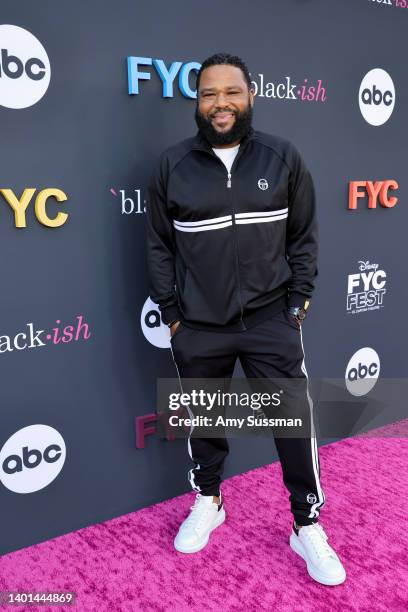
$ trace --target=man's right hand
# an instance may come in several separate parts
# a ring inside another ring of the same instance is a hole
[[[170,333],[171,337],[173,336],[177,328],[180,323],[180,321],[176,321],[170,328]]]

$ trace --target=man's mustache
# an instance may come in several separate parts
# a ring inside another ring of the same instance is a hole
[[[235,115],[237,114],[236,111],[229,109],[218,109],[209,115],[210,118],[212,118],[216,116],[217,114],[228,113]]]

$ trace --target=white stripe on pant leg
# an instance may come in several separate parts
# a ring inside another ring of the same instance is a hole
[[[195,483],[195,476],[193,470],[195,469],[199,470],[201,466],[199,464],[194,468],[190,469],[188,472],[188,479],[191,486],[195,491],[201,492],[200,486]],[[196,463],[193,458],[190,440],[191,434],[195,426],[191,425],[187,443],[189,455],[193,462]],[[170,347],[174,363],[176,368],[182,394],[184,392],[182,386],[181,380],[178,367],[175,359],[172,347],[170,341]],[[187,404],[187,409],[191,419],[194,415],[191,412]]]
[[[306,377],[307,383],[306,390],[307,388],[307,396],[310,410],[311,426],[311,447],[312,459],[314,475],[315,475],[316,489],[318,493],[318,502],[312,505],[308,518],[317,518],[319,515],[319,508],[323,506],[325,502],[325,496],[320,484],[320,468],[318,452],[313,415],[313,403],[309,391],[309,379],[305,364],[305,356],[302,332],[302,328],[300,328],[300,333],[303,356],[303,360],[301,368]]]

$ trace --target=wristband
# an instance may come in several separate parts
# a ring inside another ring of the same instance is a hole
[[[298,321],[300,323],[305,319],[306,315],[306,309],[301,307],[289,307],[288,312],[293,315]]]

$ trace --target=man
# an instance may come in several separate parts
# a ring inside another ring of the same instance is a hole
[[[320,485],[320,468],[304,359],[301,325],[311,298],[317,273],[317,229],[314,188],[311,176],[295,146],[283,138],[254,130],[252,126],[254,95],[247,66],[239,57],[217,53],[204,61],[197,76],[197,104],[195,118],[199,129],[196,135],[177,144],[163,153],[151,178],[147,209],[147,255],[151,298],[159,305],[162,321],[170,327],[172,355],[180,377],[231,379],[238,355],[246,376],[252,378],[297,378],[305,383],[303,403],[307,408],[311,434],[308,438],[275,437],[285,485],[290,493],[291,510],[294,516],[290,540],[291,548],[305,560],[309,574],[321,584],[334,585],[345,581],[345,571],[317,518],[326,499]],[[197,493],[191,513],[181,526],[174,543],[178,551],[188,553],[199,551],[208,543],[210,533],[224,521],[225,515],[220,485],[224,462],[229,450],[226,438],[202,438],[189,436],[188,449],[195,466],[189,471],[190,484]]]

